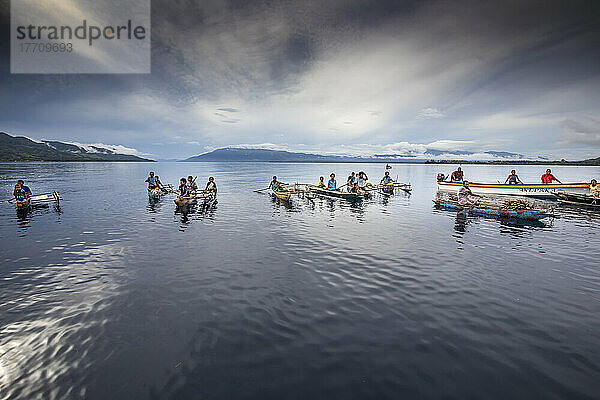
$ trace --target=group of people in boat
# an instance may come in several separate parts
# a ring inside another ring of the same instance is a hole
[[[562,182],[552,174],[551,169],[547,169],[545,173],[541,176],[541,180],[542,184],[551,184],[555,181],[562,185]],[[520,179],[516,173],[517,172],[513,168],[503,184],[524,184]],[[464,178],[464,173],[460,167],[458,167],[457,170],[453,171],[450,176],[450,182],[463,182]]]
[[[199,188],[195,181],[197,179],[190,175],[186,178],[180,178],[180,184],[177,190],[178,197],[194,197],[198,194]],[[148,190],[150,190],[158,188],[166,192],[168,190],[162,183],[157,175],[151,171],[146,181],[148,184]],[[217,186],[213,177],[209,177],[204,189],[202,192],[206,194],[212,193],[216,195],[217,191]]]
[[[347,192],[352,193],[365,193],[365,189],[369,184],[367,174],[363,171],[359,171],[358,174],[353,172],[349,175],[345,184],[339,187],[338,188],[334,173],[330,173],[330,180],[325,184],[323,175],[320,177],[317,185],[319,188],[331,190],[341,190],[341,188],[346,187]],[[389,172],[387,170],[380,182],[382,184],[387,184],[395,182],[390,176]]]

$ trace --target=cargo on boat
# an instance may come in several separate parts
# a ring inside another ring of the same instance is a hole
[[[475,183],[469,181],[469,187],[474,194],[483,195],[510,195],[550,199],[556,199],[554,193],[563,192],[571,194],[585,194],[589,193],[589,183],[540,184],[511,184]],[[457,192],[463,184],[463,182],[448,182],[437,180],[438,190],[448,192]]]
[[[520,210],[508,209],[484,204],[471,206],[460,206],[457,202],[446,200],[439,200],[434,200],[435,206],[442,209],[458,211],[467,211],[472,214],[496,218],[510,218],[530,220],[538,220],[552,216],[551,214],[542,210],[526,209]]]

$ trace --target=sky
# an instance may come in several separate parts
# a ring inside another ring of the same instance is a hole
[[[296,151],[355,155],[420,153],[426,149],[513,152],[535,157],[578,159],[600,157],[600,1],[448,1],[324,0],[318,1],[186,0],[152,1],[151,74],[10,74],[10,26],[9,1],[0,0],[0,131],[40,139],[126,146],[130,152],[158,159],[180,159],[226,146],[263,147]]]

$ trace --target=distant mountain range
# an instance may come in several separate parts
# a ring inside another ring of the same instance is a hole
[[[151,162],[152,160],[128,154],[121,154],[116,151],[109,148],[91,145],[79,145],[54,141],[35,141],[25,137],[16,137],[0,132],[0,161],[139,161]]]
[[[445,151],[433,149],[428,149],[423,153],[395,154],[377,154],[362,157],[354,156],[323,155],[317,154],[285,151],[281,150],[259,149],[231,147],[222,148],[203,154],[191,157],[183,161],[192,161],[196,162],[211,161],[217,161],[224,162],[228,161],[247,162],[379,162],[390,163],[408,162],[412,163],[419,162],[426,162],[429,158],[426,156],[459,155],[467,155],[482,154],[494,157],[500,159],[524,159],[523,155],[515,153],[490,151],[479,153],[455,150]]]

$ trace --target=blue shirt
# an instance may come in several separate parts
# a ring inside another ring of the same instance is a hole
[[[21,188],[21,189],[25,194],[30,195],[31,195],[32,192],[31,191],[29,187],[24,185]]]
[[[272,182],[271,180],[270,188],[273,189],[277,190],[279,187],[279,182],[275,180],[273,180]]]
[[[383,183],[386,184],[390,183],[392,180],[390,176],[388,175],[389,176],[384,176],[382,180]]]
[[[156,176],[152,176],[154,177],[147,177],[149,178],[145,181],[148,182],[148,187],[156,187],[157,185],[157,181]]]
[[[328,188],[331,189],[336,189],[337,185],[336,180],[334,179],[330,179],[328,182]]]

